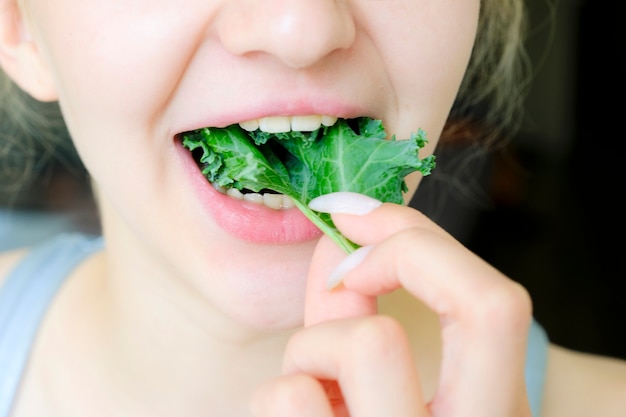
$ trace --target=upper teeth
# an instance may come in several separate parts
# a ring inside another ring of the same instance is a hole
[[[331,126],[337,121],[337,117],[325,115],[308,115],[306,116],[276,116],[254,119],[239,123],[242,128],[249,131],[253,131],[257,129],[269,133],[280,133],[292,131],[313,131],[323,126]]]

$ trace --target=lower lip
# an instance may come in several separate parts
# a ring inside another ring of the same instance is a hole
[[[235,199],[217,191],[200,172],[189,151],[184,148],[181,144],[177,142],[177,147],[183,158],[184,166],[191,181],[192,187],[211,216],[220,227],[230,234],[240,239],[251,243],[262,244],[290,244],[306,242],[320,237],[322,233],[301,211],[295,208],[280,210],[271,209],[263,205]]]

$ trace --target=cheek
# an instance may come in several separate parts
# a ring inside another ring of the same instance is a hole
[[[474,43],[479,15],[480,2],[476,0],[464,0],[454,1],[432,0],[421,2],[413,2],[407,5],[404,14],[406,18],[400,19],[404,28],[393,32],[391,37],[382,40],[388,45],[387,68],[393,78],[399,106],[398,137],[406,137],[419,126],[427,132],[429,143],[420,153],[422,157],[435,153],[439,138],[465,73]],[[408,191],[405,195],[405,202],[408,204],[418,188],[422,175],[416,172],[406,177]]]
[[[196,42],[197,34],[201,29],[198,18],[190,17],[191,11],[184,12],[184,7],[170,0],[94,1],[59,0],[52,2],[33,0],[36,4],[34,19],[39,30],[38,36],[43,54],[48,61],[59,90],[59,101],[69,128],[75,138],[107,131],[114,135],[117,129],[146,127],[152,124],[172,93]],[[185,3],[190,6],[192,0]]]
[[[418,125],[426,131],[431,142],[437,141],[464,75],[475,40],[480,4],[478,0],[427,0],[416,2],[406,2],[405,17],[395,16],[402,28],[392,31],[379,31],[387,36],[380,41],[385,43],[388,52],[385,58],[388,70],[394,81],[401,117],[407,117],[399,121],[400,126],[407,125],[408,132],[400,132],[405,135],[415,129],[415,117],[419,118]]]
[[[416,173],[409,174],[405,179],[408,188],[408,192],[404,196],[404,200],[405,204],[409,204],[416,191],[420,181],[422,177],[419,173],[415,172]]]
[[[169,0],[94,1],[59,0],[52,2],[33,0],[39,4],[33,17],[37,25],[42,52],[49,63],[58,87],[59,103],[79,154],[90,173],[105,188],[126,200],[133,201],[135,197],[127,179],[129,173],[145,184],[142,194],[149,195],[155,183],[163,183],[168,174],[165,162],[172,145],[171,140],[157,122],[174,90],[196,43],[197,34],[202,28],[180,10],[180,4]],[[148,10],[149,3],[155,3],[154,11]]]

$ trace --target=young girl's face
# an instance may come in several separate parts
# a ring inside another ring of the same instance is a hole
[[[79,152],[94,179],[104,219],[104,231],[118,271],[160,277],[182,277],[221,310],[258,326],[292,325],[300,319],[303,286],[311,254],[319,234],[297,210],[275,210],[256,203],[238,201],[215,191],[200,175],[190,155],[179,143],[179,133],[202,127],[217,127],[267,117],[323,115],[346,118],[364,116],[382,119],[389,133],[404,138],[421,127],[428,134],[432,151],[450,109],[472,49],[480,0],[81,0],[25,0],[30,31],[53,78],[58,98]],[[411,194],[418,182],[411,178]]]

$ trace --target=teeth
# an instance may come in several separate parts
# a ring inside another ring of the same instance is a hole
[[[267,193],[262,195],[262,203],[266,206],[275,209],[279,209],[283,208],[283,201],[285,197],[284,195]]]
[[[239,123],[240,127],[241,127],[245,130],[249,131],[253,131],[259,128],[259,123],[258,119],[254,119],[252,120],[251,120]]]
[[[313,131],[320,128],[321,124],[322,116],[313,115],[311,116],[307,116],[291,117],[291,131]]]
[[[248,131],[253,131],[257,129],[269,133],[280,133],[292,131],[313,131],[323,126],[331,126],[336,123],[338,117],[326,115],[309,115],[307,116],[273,116],[250,120],[239,123],[242,128]]]
[[[214,185],[214,188],[221,193],[225,194],[233,198],[258,204],[265,205],[266,207],[278,210],[283,209],[288,209],[294,207],[294,203],[291,198],[282,194],[278,194],[266,193],[262,194],[258,193],[247,193],[245,194],[234,188],[225,189],[225,188]]]
[[[260,130],[266,132],[270,133],[274,133],[289,132],[291,129],[291,122],[290,117],[284,116],[286,117],[267,117],[259,119],[259,126]]]
[[[222,189],[216,187],[217,190],[228,195],[229,196],[239,200],[243,200],[243,195],[239,190],[234,188],[230,188],[227,190]]]
[[[331,126],[335,124],[337,122],[338,118],[334,116],[323,115],[321,121],[324,126]]]

